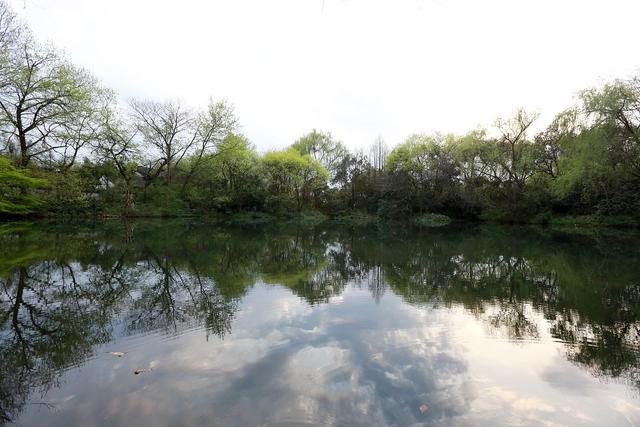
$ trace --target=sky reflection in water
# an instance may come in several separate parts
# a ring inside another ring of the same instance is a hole
[[[4,229],[0,259],[2,332],[0,336],[1,372],[0,404],[4,418],[26,426],[179,425],[360,425],[365,426],[406,425],[636,425],[640,423],[639,369],[640,263],[636,236],[583,236],[522,228],[454,227],[430,230],[375,230],[280,226],[233,228],[184,223],[151,223],[87,226],[73,233],[58,226],[16,226]],[[135,376],[134,370],[143,368],[152,370]],[[123,357],[113,356],[110,351],[127,352]]]

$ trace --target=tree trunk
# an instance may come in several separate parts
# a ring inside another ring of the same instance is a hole
[[[127,182],[125,192],[124,199],[123,204],[124,202],[124,216],[129,216],[134,207],[134,201],[133,196],[131,190],[131,186],[129,182]]]
[[[29,162],[30,158],[28,154],[28,150],[25,133],[23,131],[19,130],[18,137],[19,137],[20,151],[21,156],[20,159],[20,166],[24,168],[27,167]]]

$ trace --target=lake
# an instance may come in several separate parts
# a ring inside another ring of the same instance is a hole
[[[0,423],[28,426],[433,426],[640,426],[640,239],[637,234],[608,231],[581,233],[538,228],[461,225],[419,229],[400,226],[352,228],[336,225],[268,224],[249,226],[225,226],[196,221],[165,220],[72,225],[9,223],[0,226]]]

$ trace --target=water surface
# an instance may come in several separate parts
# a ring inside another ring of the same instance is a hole
[[[419,230],[403,228],[350,229],[333,226],[266,225],[257,227],[225,227],[195,222],[158,221],[75,225],[7,224],[0,228],[0,423],[34,426],[287,426],[310,425],[401,426],[417,425],[458,426],[615,426],[640,425],[640,239],[631,233],[581,234],[517,227],[457,226]]]

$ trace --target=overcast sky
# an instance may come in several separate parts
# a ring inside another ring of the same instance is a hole
[[[506,116],[519,106],[541,112],[542,123],[570,104],[577,91],[610,78],[626,77],[640,69],[637,28],[640,0],[604,0],[600,1],[538,0],[213,0],[8,0],[15,10],[28,22],[37,36],[63,49],[74,62],[91,70],[105,85],[117,90],[123,100],[131,96],[156,99],[179,98],[194,106],[204,106],[209,98],[228,98],[235,106],[244,132],[260,150],[284,147],[312,128],[329,131],[352,148],[367,147],[379,134],[392,146],[411,133],[436,131],[462,133],[481,125],[490,126],[497,116]]]

